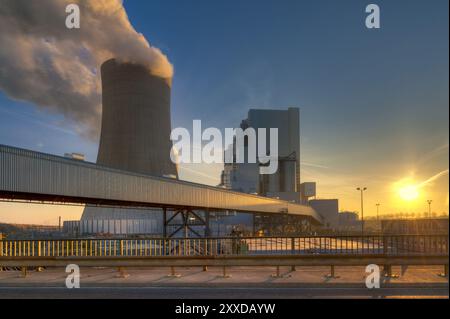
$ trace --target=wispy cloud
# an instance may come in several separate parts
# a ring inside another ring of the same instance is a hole
[[[302,161],[301,164],[301,165],[309,167],[324,169],[330,169],[330,167],[323,165],[315,163],[307,162]]]
[[[418,166],[422,165],[422,164],[427,162],[436,157],[441,155],[446,154],[448,155],[449,149],[449,143],[445,143],[443,144],[438,146],[429,152],[426,153],[419,161],[417,165]]]
[[[75,131],[69,130],[62,127],[58,125],[54,125],[48,122],[46,122],[36,119],[33,115],[15,110],[10,109],[6,109],[2,107],[0,107],[0,112],[24,119],[30,123],[31,123],[44,127],[60,132],[71,135],[77,135]]]

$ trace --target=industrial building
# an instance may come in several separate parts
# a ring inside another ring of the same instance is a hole
[[[359,218],[358,213],[349,211],[344,211],[339,213],[338,219],[339,223],[339,230],[340,232],[349,233],[360,232],[362,229],[362,222]],[[365,230],[370,230],[369,223],[368,221],[365,221],[365,225],[364,223]]]
[[[339,228],[339,203],[338,199],[314,199],[309,201],[309,205],[319,214],[324,218],[324,227],[328,229],[333,229],[335,230]]]
[[[278,128],[278,147],[279,163],[277,173],[268,175],[264,175],[259,172],[260,163],[225,163],[221,176],[221,186],[228,189],[253,194],[309,205],[319,213],[324,219],[325,228],[336,231],[339,227],[338,206],[338,199],[316,199],[316,182],[300,182],[300,121],[298,108],[289,108],[284,110],[276,109],[250,109],[247,118],[241,122],[240,129],[255,128],[253,129],[265,128],[268,135],[270,128]],[[225,152],[233,152],[233,158],[236,158],[236,140],[233,144],[228,147]],[[246,143],[244,144],[246,155],[248,151]],[[261,219],[267,225],[271,223]],[[286,220],[281,223],[290,223]],[[279,233],[279,229],[273,231]]]
[[[291,201],[300,203],[300,121],[298,108],[289,108],[285,110],[273,109],[249,109],[248,118],[242,121],[240,127],[244,130],[248,128],[253,128],[257,131],[260,128],[266,128],[266,134],[270,134],[270,128],[278,128],[278,169],[276,173],[264,175],[259,173],[259,169],[260,163],[225,163],[222,175],[221,185],[226,188],[242,192],[249,193]],[[226,152],[233,152],[233,158],[236,158],[236,146],[235,143],[227,148]],[[248,151],[246,145],[244,145],[246,155]],[[266,138],[267,142],[271,138]]]
[[[309,229],[309,225],[323,223],[322,217],[309,206],[300,204],[299,146],[299,110],[291,108],[285,111],[273,110],[250,110],[248,118],[242,127],[279,128],[279,164],[277,173],[261,178],[251,170],[259,166],[247,166],[239,164],[231,170],[231,190],[178,181],[177,167],[170,159],[171,146],[170,102],[171,80],[156,76],[144,66],[112,59],[105,62],[101,68],[103,95],[102,123],[99,150],[96,164],[86,162],[81,154],[72,153],[62,157],[4,146],[0,146],[0,198],[87,204],[80,221],[64,221],[64,229],[67,233],[77,235],[104,234],[109,235],[135,235],[139,234],[159,236],[219,236],[228,235],[234,226],[241,225],[254,233],[269,228],[272,233],[283,231],[285,225],[289,224],[291,234],[297,234]],[[246,177],[248,184],[242,189],[235,187],[240,182],[242,186]],[[252,172],[244,178],[239,177],[247,172]]]
[[[279,199],[311,206],[323,219],[322,230],[331,231],[338,231],[346,229],[355,229],[358,222],[349,222],[350,226],[343,226],[344,222],[340,223],[339,204],[338,199],[316,199],[316,182],[300,182],[300,124],[299,109],[291,107],[286,109],[250,109],[247,118],[241,122],[240,129],[255,128],[253,129],[265,128],[267,135],[270,128],[278,128],[278,159],[279,163],[277,173],[268,175],[260,174],[260,163],[225,163],[221,176],[221,187],[241,192]],[[267,220],[259,218],[259,223],[266,225],[262,228],[272,228],[271,233],[282,234],[289,226],[281,228],[277,226],[284,223],[289,224],[296,223],[288,220],[276,221],[272,227],[273,220]],[[231,152],[236,159],[236,141],[225,150],[225,152]],[[245,143],[245,154],[249,151]]]
[[[178,178],[177,168],[169,156],[172,145],[170,139],[170,105],[171,79],[165,79],[154,75],[145,66],[120,62],[112,59],[105,62],[101,68],[103,94],[102,98],[103,108],[101,133],[97,164],[115,169],[158,177]],[[279,129],[279,168],[277,173],[259,178],[258,165],[248,163],[225,165],[223,176],[224,183],[229,189],[252,194],[256,194],[300,203],[300,189],[299,158],[300,152],[299,111],[296,107],[286,110],[250,110],[247,118],[240,127],[275,128]],[[65,222],[65,228],[67,232],[78,234],[95,234],[104,233],[122,235],[144,234],[153,235],[161,235],[168,230],[166,213],[159,209],[141,209],[117,207],[89,207],[85,208],[81,221]],[[239,214],[238,211],[211,212],[211,218],[207,222],[202,213],[185,211],[168,218],[178,225],[186,225],[193,218],[212,226],[209,232],[216,230],[216,236],[227,235],[234,226],[239,226],[248,231],[255,231],[255,220],[248,214]],[[198,234],[198,227],[191,225],[190,231]],[[179,227],[173,226],[171,231],[179,231]],[[185,236],[189,235],[186,227],[184,227]]]

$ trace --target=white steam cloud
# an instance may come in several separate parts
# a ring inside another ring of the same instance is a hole
[[[122,60],[146,65],[153,74],[166,78],[172,77],[173,69],[167,58],[159,49],[152,47],[142,34],[136,32],[129,20],[121,0],[0,0],[0,90],[12,98],[27,101],[47,110],[61,114],[69,121],[75,124],[79,133],[86,137],[97,139],[100,127],[101,101],[101,90],[99,68],[102,62],[113,57]],[[72,2],[80,6],[81,29],[67,29],[65,23],[67,15],[65,7]]]

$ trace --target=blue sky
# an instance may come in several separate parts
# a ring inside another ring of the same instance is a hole
[[[358,194],[352,189],[364,182],[372,191],[371,205],[380,200],[386,202],[386,210],[401,210],[391,195],[390,187],[396,181],[406,178],[420,182],[448,169],[448,116],[449,111],[448,88],[448,1],[373,1],[381,7],[381,30],[369,30],[364,26],[366,1],[339,1],[199,0],[189,1],[171,0],[133,1],[124,1],[129,18],[136,30],[167,55],[175,68],[172,102],[172,125],[191,128],[193,119],[201,119],[203,125],[221,128],[238,126],[250,108],[301,107],[301,127],[302,177],[304,181],[317,180],[319,197],[340,197],[341,209],[358,210]],[[0,92],[0,143],[58,154],[66,152],[83,152],[93,162],[96,158],[97,144],[79,137],[71,126],[60,115],[43,112],[30,104],[11,100]],[[448,211],[448,174],[423,191],[436,198],[436,211]],[[212,177],[207,181],[199,175],[186,173],[187,179],[208,183],[218,180],[220,167],[202,167],[203,173]],[[404,210],[425,211],[426,204],[417,202]]]

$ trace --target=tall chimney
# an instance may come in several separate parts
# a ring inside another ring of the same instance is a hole
[[[142,65],[130,63],[123,63],[112,59],[103,63],[101,68],[102,84],[102,99],[103,109],[100,142],[97,163],[108,167],[156,176],[177,176],[177,167],[170,159],[170,152],[172,145],[170,138],[171,127],[170,110],[171,79],[165,79],[151,74],[151,71]]]

